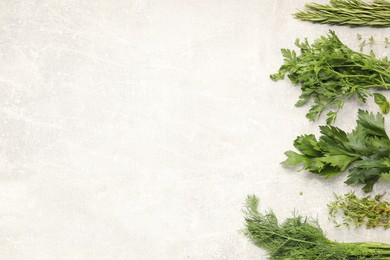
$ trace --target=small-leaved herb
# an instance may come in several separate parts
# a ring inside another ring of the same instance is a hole
[[[363,39],[363,37],[359,34],[357,34],[357,38],[360,43],[359,42],[360,51],[363,51],[366,46],[374,47],[372,46],[375,44],[383,44],[384,46],[384,48],[388,48],[388,47],[390,44],[389,38],[387,37],[385,37],[383,41],[379,41],[374,39],[373,36],[371,36],[367,39]]]
[[[356,227],[364,226],[370,228],[382,227],[386,229],[390,227],[390,203],[381,199],[385,194],[376,195],[373,199],[369,196],[361,198],[356,196],[354,192],[350,192],[341,196],[335,195],[336,199],[328,205],[329,215],[336,225],[339,226],[344,225],[348,227],[352,225]],[[342,222],[338,221],[337,215],[341,213]]]

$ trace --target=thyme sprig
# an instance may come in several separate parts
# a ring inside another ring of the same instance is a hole
[[[328,204],[329,214],[330,217],[337,226],[344,225],[348,227],[352,226],[359,227],[363,226],[370,228],[382,227],[386,229],[390,227],[390,203],[382,199],[385,194],[381,194],[377,195],[373,198],[370,196],[359,198],[354,192],[350,192],[343,195],[335,195],[335,200]],[[339,221],[337,215],[341,213],[342,222]]]
[[[363,39],[363,37],[359,34],[357,34],[357,38],[359,42],[360,40],[359,48],[360,46],[360,51],[363,51],[366,46],[370,46],[372,48],[374,44],[383,44],[384,46],[384,48],[388,48],[389,44],[390,46],[390,41],[388,37],[385,37],[384,40],[381,41],[375,40],[373,36],[371,36],[367,39]]]

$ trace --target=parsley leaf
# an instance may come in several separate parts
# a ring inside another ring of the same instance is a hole
[[[363,110],[359,110],[357,124],[356,128],[352,132],[347,133],[339,128],[330,125],[320,126],[320,131],[321,135],[318,141],[314,135],[303,135],[296,138],[294,146],[299,152],[289,151],[286,152],[287,159],[282,164],[286,166],[292,166],[303,165],[303,169],[328,178],[344,172],[349,168],[349,174],[345,183],[349,185],[354,184],[364,184],[363,190],[367,192],[372,190],[375,183],[379,180],[389,180],[390,164],[390,140],[386,133],[384,125],[384,118],[380,113],[374,114]]]
[[[275,81],[283,79],[287,75],[294,85],[300,85],[302,91],[296,106],[298,107],[302,106],[308,102],[313,101],[310,109],[306,116],[308,119],[313,121],[319,118],[325,110],[330,110],[327,114],[328,119],[326,124],[330,124],[336,120],[338,112],[349,98],[355,95],[361,102],[365,103],[368,96],[374,95],[375,102],[380,106],[381,110],[385,113],[390,110],[390,105],[384,96],[378,93],[372,94],[370,89],[390,89],[390,63],[385,59],[377,59],[372,52],[368,55],[354,51],[342,43],[333,30],[326,35],[321,37],[310,44],[306,38],[304,41],[297,40],[295,44],[300,50],[301,54],[297,56],[295,51],[286,49],[282,49],[282,54],[284,58],[284,62],[277,73],[270,75],[271,79]]]
[[[379,93],[373,93],[375,103],[379,106],[382,112],[382,113],[386,114],[389,113],[390,109],[390,105],[386,98],[386,97]]]

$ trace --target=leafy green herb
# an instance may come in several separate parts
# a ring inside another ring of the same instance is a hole
[[[325,126],[320,126],[321,137],[317,140],[313,134],[298,136],[294,142],[295,147],[300,153],[289,151],[285,153],[288,158],[282,163],[286,166],[292,166],[303,165],[303,168],[311,172],[328,178],[343,172],[350,167],[348,177],[345,183],[349,185],[352,184],[366,184],[363,188],[366,192],[371,191],[374,185],[379,179],[388,180],[390,171],[390,141],[385,131],[384,124],[384,117],[380,114],[375,115],[363,110],[359,110],[358,115],[357,126],[351,133],[347,133],[337,127],[327,125]]]
[[[336,120],[337,113],[344,105],[349,98],[355,95],[361,102],[365,103],[368,96],[372,95],[370,88],[382,89],[386,89],[390,88],[390,72],[388,68],[390,67],[387,57],[381,60],[377,59],[372,51],[369,55],[353,51],[341,42],[334,32],[331,30],[327,36],[323,36],[316,40],[310,45],[306,38],[303,42],[296,40],[295,45],[300,48],[301,53],[298,57],[294,50],[284,49],[281,50],[284,58],[284,63],[280,68],[278,72],[270,76],[273,81],[284,79],[286,73],[294,85],[299,84],[302,92],[299,100],[296,104],[297,107],[302,106],[312,100],[314,103],[309,111],[305,116],[311,120],[316,120],[325,110],[332,109],[336,109],[327,113],[327,124],[330,124]]]
[[[309,3],[304,6],[308,9],[307,10],[298,12],[294,14],[295,18],[306,21],[310,21],[316,23],[340,25],[348,25],[352,27],[360,26],[383,27],[390,27],[390,2],[383,0],[374,0],[370,2],[366,2],[359,0],[330,0],[330,5],[325,5],[314,3]]]
[[[267,212],[263,214],[258,211],[259,200],[256,196],[252,195],[247,197],[244,210],[245,218],[245,226],[244,233],[256,246],[267,250],[271,260],[308,260],[312,259],[323,260],[343,260],[372,259],[381,260],[390,259],[390,245],[379,243],[342,243],[329,240],[321,229],[316,221],[294,214],[294,216],[285,220],[283,223],[279,223],[275,214],[271,211]]]
[[[385,194],[377,195],[373,198],[369,196],[361,198],[357,197],[354,192],[350,192],[342,196],[335,195],[336,200],[328,204],[329,214],[332,219],[337,226],[342,225],[337,220],[337,214],[342,211],[342,224],[346,226],[354,225],[356,227],[365,226],[368,228],[384,227],[386,229],[390,227],[390,203],[381,199]]]

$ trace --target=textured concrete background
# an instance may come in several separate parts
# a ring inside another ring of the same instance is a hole
[[[353,188],[343,185],[344,175],[329,181],[283,168],[278,164],[284,159],[283,152],[292,148],[292,142],[297,135],[305,133],[318,133],[318,123],[309,122],[304,118],[307,108],[293,108],[300,91],[287,81],[274,83],[267,76],[276,71],[282,62],[279,48],[292,48],[296,37],[313,39],[327,32],[330,27],[295,21],[290,14],[304,5],[305,0],[187,0],[100,0],[94,1],[66,0],[1,0],[0,8],[0,260],[63,260],[182,259],[266,259],[265,252],[249,244],[239,232],[243,222],[241,210],[245,196],[252,192],[260,196],[263,210],[272,207],[281,218],[289,216],[294,207],[302,214],[317,217],[330,238],[346,241],[371,240],[390,242],[389,231],[335,229],[327,218],[326,203],[332,200],[332,192],[345,192]],[[348,45],[357,46],[356,35],[385,37],[390,30],[358,29],[332,27]],[[357,102],[350,102],[340,114],[337,125],[349,130],[355,126]],[[381,184],[376,187],[375,193],[385,191],[388,186]],[[363,106],[378,111],[374,105]]]

